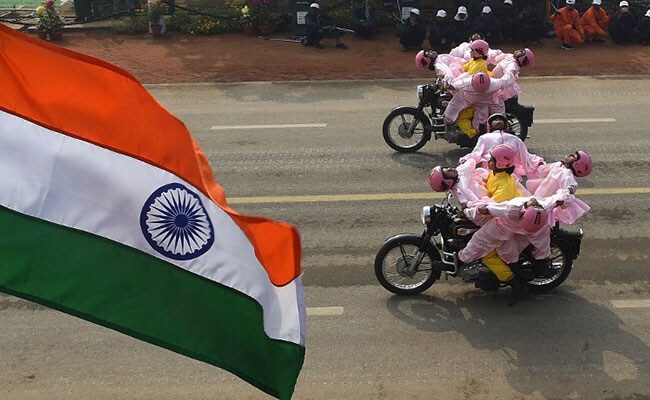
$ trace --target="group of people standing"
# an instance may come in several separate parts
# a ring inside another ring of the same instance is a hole
[[[561,47],[566,50],[573,50],[576,45],[592,42],[604,42],[607,33],[616,44],[628,44],[637,42],[643,45],[650,44],[650,5],[646,9],[644,15],[639,18],[631,8],[627,0],[623,0],[619,2],[617,11],[612,15],[602,7],[602,0],[592,0],[592,5],[581,15],[575,7],[577,0],[565,0],[565,6],[557,10],[549,17],[554,23],[554,33],[562,42]]]

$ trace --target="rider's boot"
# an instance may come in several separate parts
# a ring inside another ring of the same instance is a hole
[[[457,125],[453,124],[454,125],[448,125],[446,130],[447,132],[445,136],[445,139],[450,143],[458,143],[464,133],[462,131]]]
[[[483,264],[478,270],[478,277],[475,283],[475,287],[489,292],[495,292],[499,290],[500,283],[498,279],[490,269]]]
[[[512,290],[511,296],[508,305],[513,306],[518,302],[523,300],[527,298],[527,297],[530,292],[530,287],[526,283],[521,280],[515,275],[511,279],[506,282],[511,286]]]
[[[467,136],[464,131],[457,126],[459,125],[454,124],[452,125],[447,127],[447,133],[445,137],[449,143],[454,143],[458,144],[459,143]]]

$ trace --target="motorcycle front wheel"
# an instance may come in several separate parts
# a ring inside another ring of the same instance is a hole
[[[425,130],[425,126],[429,125],[428,117],[421,115],[417,118],[417,108],[411,107],[401,107],[391,111],[384,121],[382,129],[384,139],[391,148],[399,152],[407,153],[411,153],[416,151],[423,147],[430,138],[431,133]]]
[[[508,122],[510,127],[510,132],[516,136],[523,141],[527,138],[528,130],[527,126],[521,124],[520,119],[514,114],[509,113],[505,116],[508,118]]]
[[[573,261],[562,248],[551,241],[551,268],[553,275],[548,278],[535,278],[534,280],[527,282],[533,291],[542,292],[550,290],[558,286],[566,280],[572,269],[572,265]]]
[[[428,289],[440,276],[440,272],[432,269],[432,261],[440,258],[427,250],[423,255],[419,248],[422,241],[421,235],[401,235],[386,241],[377,254],[374,263],[375,275],[381,285],[389,291],[398,295],[416,295]],[[422,255],[421,262],[410,273],[407,268]]]

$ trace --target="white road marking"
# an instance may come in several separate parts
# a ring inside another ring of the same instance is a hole
[[[302,129],[307,128],[323,128],[327,127],[327,123],[305,123],[303,124],[279,124],[257,125],[242,125],[220,126],[213,126],[209,129],[214,130],[240,130],[263,129],[287,129],[298,128]]]
[[[333,306],[331,307],[307,307],[306,310],[308,316],[321,316],[342,315],[345,309],[341,306]]]
[[[595,123],[612,122],[616,122],[616,118],[577,118],[575,119],[535,119],[533,124],[550,124],[571,123]]]
[[[641,299],[637,300],[612,300],[612,306],[615,308],[650,308],[650,299]]]

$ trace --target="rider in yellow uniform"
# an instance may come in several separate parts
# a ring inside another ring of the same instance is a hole
[[[487,63],[487,57],[489,49],[488,43],[483,40],[479,39],[471,41],[470,46],[472,59],[464,64],[463,65],[463,71],[471,75],[474,75],[480,72],[489,74]],[[459,113],[455,124],[470,138],[474,137],[478,133],[471,123],[474,115],[474,108],[470,107],[463,110]]]

